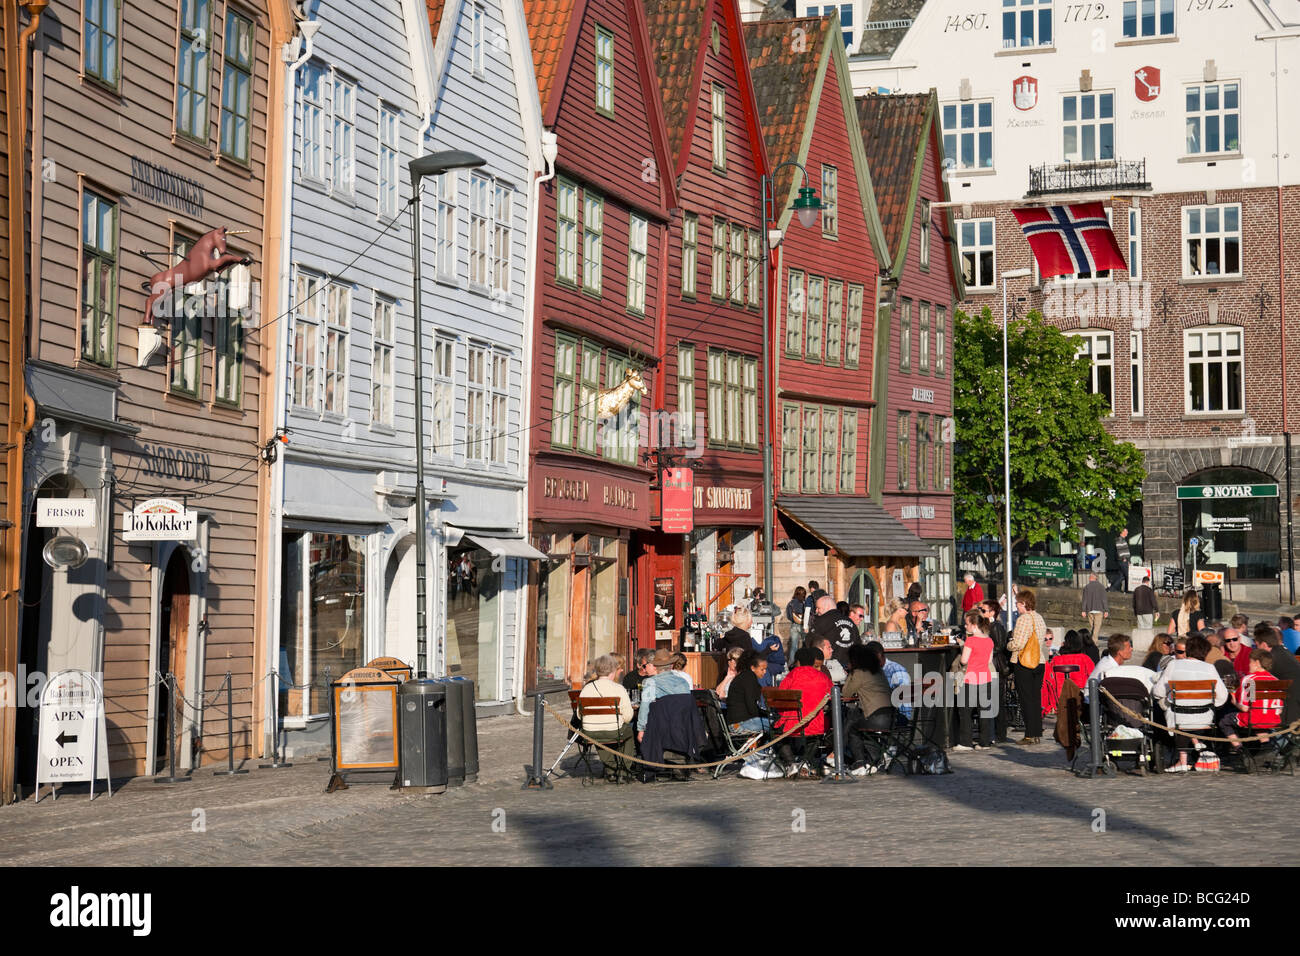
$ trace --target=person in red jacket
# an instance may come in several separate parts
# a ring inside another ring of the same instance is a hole
[[[833,691],[831,678],[820,666],[824,660],[823,652],[814,647],[799,648],[795,655],[795,666],[779,685],[782,690],[801,690],[802,714],[805,716]],[[802,757],[814,755],[827,728],[826,709],[824,707],[803,729],[804,740]],[[778,748],[782,764],[787,767],[787,775],[793,775],[803,759],[796,760],[791,742],[798,736],[783,741]],[[785,714],[776,725],[778,735],[787,732],[801,720],[793,714]],[[806,765],[796,771],[802,776],[811,776],[812,773]]]
[[[966,587],[962,601],[962,608],[963,614],[984,602],[985,598],[981,586],[975,579],[973,573],[968,571],[964,576]]]
[[[1221,632],[1221,649],[1225,658],[1231,662],[1240,682],[1240,678],[1250,673],[1250,655],[1251,649],[1245,645],[1241,638],[1240,632],[1234,628],[1228,627]]]

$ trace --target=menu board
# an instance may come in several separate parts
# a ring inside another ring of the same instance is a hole
[[[1163,573],[1163,590],[1168,591],[1181,592],[1184,588],[1184,573],[1182,567],[1175,567],[1165,566]]]
[[[372,668],[356,668],[332,685],[335,713],[336,768],[340,770],[397,768],[399,764],[397,725],[397,704],[398,680],[383,672]]]

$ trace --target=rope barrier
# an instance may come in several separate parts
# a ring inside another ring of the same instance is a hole
[[[1229,738],[1195,733],[1186,728],[1169,727],[1148,719],[1126,707],[1105,688],[1100,688],[1102,693],[1108,698],[1125,714],[1143,723],[1169,733],[1187,737],[1196,740],[1227,743],[1234,742]],[[1255,736],[1237,738],[1240,743],[1255,742],[1267,742],[1270,738],[1293,733],[1300,729],[1300,720],[1296,720],[1285,729],[1279,728],[1267,733],[1256,734]]]
[[[677,770],[708,769],[739,761],[743,761],[752,755],[772,748],[804,727],[823,710],[831,699],[831,695],[826,695],[814,710],[789,730],[761,747],[714,762],[699,764],[673,764],[659,763],[628,755],[607,746],[603,743],[592,738],[564,718],[543,698],[541,702],[560,724],[601,750],[607,751],[622,760],[662,769]]]

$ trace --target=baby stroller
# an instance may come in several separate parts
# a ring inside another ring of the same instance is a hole
[[[1140,773],[1162,766],[1162,746],[1156,730],[1123,710],[1121,706],[1145,719],[1150,719],[1153,711],[1150,692],[1143,680],[1127,677],[1111,677],[1100,681],[1098,699],[1092,703],[1101,707],[1102,752],[1104,759],[1117,762],[1133,760],[1134,768]],[[1112,700],[1100,691],[1108,691],[1118,702]],[[1085,732],[1090,725],[1085,722]]]

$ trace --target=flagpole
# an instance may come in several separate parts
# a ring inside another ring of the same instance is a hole
[[[1008,349],[1009,327],[1007,292],[1007,280],[1028,277],[1031,273],[1029,269],[1008,270],[1001,274],[1003,299],[1003,334],[1002,338],[1004,427],[1004,491],[1005,513],[1005,592],[1007,603],[1007,628],[1009,634],[1014,628],[1015,603],[1012,598],[1013,575],[1012,568],[1011,503],[1009,436],[1009,390]]]

